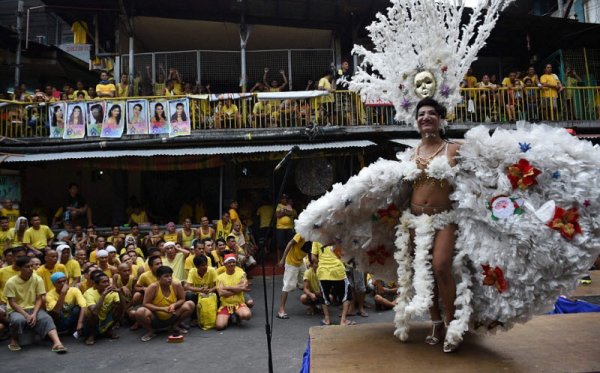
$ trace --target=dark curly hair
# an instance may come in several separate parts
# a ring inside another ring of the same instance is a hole
[[[437,101],[431,98],[424,98],[417,103],[415,114],[415,119],[417,119],[418,115],[419,109],[424,106],[428,106],[433,107],[436,112],[440,117],[440,119],[446,119],[447,109]]]

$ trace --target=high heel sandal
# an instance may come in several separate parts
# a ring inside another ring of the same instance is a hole
[[[432,321],[432,329],[431,334],[426,337],[425,339],[425,343],[431,346],[432,346],[436,345],[440,343],[443,337],[445,326],[444,322],[442,320],[438,320],[436,321]]]
[[[455,351],[459,348],[462,341],[456,342],[457,343],[452,343],[446,340],[444,342],[443,348],[443,352],[446,353],[451,353]]]

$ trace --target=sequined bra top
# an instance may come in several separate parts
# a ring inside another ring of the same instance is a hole
[[[446,142],[437,150],[428,157],[423,157],[419,156],[419,150],[420,146],[415,149],[411,149],[397,155],[402,162],[400,164],[402,168],[403,176],[403,180],[412,182],[414,188],[426,184],[439,184],[443,188],[449,185],[453,185],[458,170],[458,166],[451,166],[448,160],[448,143]]]

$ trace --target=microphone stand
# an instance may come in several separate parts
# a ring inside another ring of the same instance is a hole
[[[268,363],[269,373],[273,373],[272,338],[272,325],[274,312],[275,286],[274,282],[275,272],[275,268],[273,268],[272,275],[272,287],[271,310],[271,314],[269,319],[269,310],[267,293],[265,263],[267,254],[265,249],[270,241],[271,249],[277,250],[277,239],[273,232],[275,231],[276,215],[276,209],[277,205],[280,200],[288,178],[291,164],[289,160],[294,152],[298,150],[298,146],[294,146],[290,150],[273,171],[273,178],[272,180],[273,186],[272,190],[275,191],[275,177],[278,171],[281,167],[285,166],[284,175],[277,194],[272,203],[272,209],[273,213],[271,219],[270,226],[265,238],[265,245],[263,249],[262,268],[263,288],[265,312],[265,328],[267,340],[268,354]],[[275,267],[279,264],[275,262]],[[270,240],[272,236],[274,239]]]

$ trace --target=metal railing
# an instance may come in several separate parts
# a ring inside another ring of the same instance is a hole
[[[313,98],[281,99],[261,101],[253,94],[226,100],[227,95],[222,95],[223,99],[213,100],[189,97],[192,130],[251,128],[282,128],[305,127],[311,124],[340,126],[405,124],[394,121],[395,110],[389,102],[362,102],[357,94],[347,91],[335,91],[328,95]],[[461,89],[462,100],[448,116],[449,123],[477,124],[482,123],[502,123],[524,120],[531,122],[580,121],[600,121],[600,87],[566,87],[555,95],[548,94],[543,88],[532,88],[512,89],[508,88],[488,89]],[[51,103],[24,102],[0,100],[0,136],[9,138],[28,137],[49,137],[48,107]],[[131,99],[145,98],[150,100],[171,99],[185,96],[164,97],[153,96],[149,97],[136,97]]]

